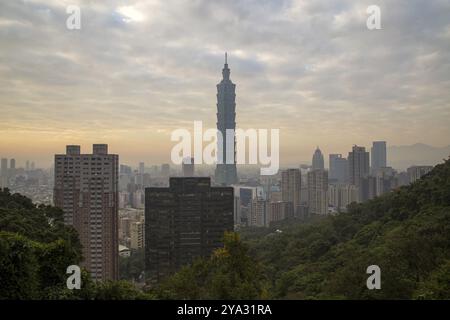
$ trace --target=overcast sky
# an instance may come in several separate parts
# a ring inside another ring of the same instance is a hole
[[[354,143],[370,147],[372,140],[387,140],[390,146],[422,142],[438,146],[450,145],[450,0],[339,1],[327,0],[206,0],[118,1],[4,0],[0,5],[0,157],[17,158],[20,166],[26,158],[50,166],[54,153],[63,153],[66,144],[82,144],[82,151],[90,152],[92,143],[109,143],[111,152],[120,154],[121,162],[136,165],[138,161],[157,164],[170,161],[170,133],[177,128],[192,129],[194,120],[202,120],[206,127],[214,127],[216,120],[216,85],[220,80],[226,50],[229,54],[232,81],[237,84],[237,127],[242,128],[280,128],[281,164],[293,164],[309,161],[318,144],[324,153],[347,153]],[[81,7],[81,30],[66,29],[67,5],[76,4]],[[368,31],[366,8],[374,3],[381,8],[381,30]]]

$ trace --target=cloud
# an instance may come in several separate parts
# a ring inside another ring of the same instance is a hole
[[[88,140],[97,135],[114,137],[118,152],[126,154],[126,149],[121,149],[131,138],[137,143],[144,141],[155,148],[142,151],[142,158],[166,159],[170,153],[170,141],[160,150],[161,133],[200,120],[215,126],[215,84],[220,81],[224,52],[228,51],[233,80],[237,85],[237,122],[241,128],[281,128],[282,163],[295,163],[309,158],[318,143],[325,152],[345,152],[354,143],[366,144],[373,140],[385,139],[394,144],[432,142],[438,145],[448,145],[450,112],[450,3],[444,0],[355,1],[343,0],[235,0],[69,1],[22,0],[0,2],[0,135],[0,148],[8,146],[9,136],[18,135],[14,140],[20,148],[20,138],[45,139],[49,133],[69,132]],[[372,4],[380,5],[382,15],[382,30],[370,31],[366,28],[366,7]],[[81,30],[66,30],[66,7],[71,3],[81,7]]]

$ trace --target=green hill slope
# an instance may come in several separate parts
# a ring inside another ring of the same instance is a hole
[[[81,248],[77,233],[74,228],[63,224],[63,213],[60,209],[50,206],[37,206],[29,199],[18,194],[12,194],[6,189],[0,191],[0,300],[7,299],[27,300],[32,299],[146,299],[154,297],[142,293],[131,284],[123,281],[93,282],[87,272],[83,271],[82,275],[81,290],[67,290],[66,281],[68,276],[66,272],[68,265],[79,265],[82,259]]]
[[[302,299],[409,299],[417,298],[436,299],[450,299],[450,159],[435,167],[431,172],[416,183],[362,204],[352,205],[347,213],[327,218],[315,223],[294,226],[286,229],[283,233],[272,234],[248,240],[251,254],[263,265],[266,276],[271,280],[273,298]],[[381,269],[381,290],[368,290],[366,286],[367,275],[366,268],[371,265],[378,265]]]

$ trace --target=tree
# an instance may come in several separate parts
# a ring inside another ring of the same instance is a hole
[[[241,242],[238,234],[234,233],[225,233],[224,238],[224,247],[215,250],[210,258],[202,258],[198,259],[192,264],[183,268],[178,272],[164,281],[154,291],[159,298],[168,299],[253,299],[268,298],[267,285],[261,271],[260,265],[248,255],[248,247]]]

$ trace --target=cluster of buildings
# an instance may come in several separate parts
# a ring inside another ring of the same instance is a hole
[[[28,197],[34,201],[35,203],[48,205],[52,203],[52,189],[53,177],[52,170],[44,170],[36,167],[34,162],[27,160],[23,167],[18,167],[15,159],[2,158],[0,161],[0,188],[8,188],[13,193],[19,193]]]
[[[149,283],[156,283],[197,258],[209,256],[214,249],[221,247],[224,233],[245,226],[267,227],[274,222],[292,218],[303,218],[313,215],[325,215],[344,210],[348,204],[367,200],[408,182],[415,181],[432,167],[412,167],[403,176],[386,165],[386,142],[373,142],[371,164],[365,147],[354,146],[345,159],[339,154],[330,154],[329,169],[325,170],[324,157],[319,148],[315,150],[311,165],[285,169],[273,176],[243,175],[238,179],[236,163],[217,164],[213,178],[204,175],[191,158],[184,159],[180,171],[174,171],[168,164],[146,168],[143,162],[136,169],[120,164],[118,155],[108,153],[108,146],[104,144],[95,144],[91,153],[80,153],[80,146],[67,146],[65,154],[55,155],[54,181],[54,204],[63,209],[65,222],[76,227],[83,247],[83,264],[96,280],[118,279],[118,256],[133,254],[133,250],[143,249],[145,253],[145,277]],[[222,80],[217,86],[217,127],[226,138],[226,129],[235,129],[235,86],[230,79],[230,70],[225,60]],[[229,142],[222,145],[233,145],[233,141]]]
[[[313,155],[311,165],[285,169],[268,181],[261,181],[253,186],[235,185],[235,227],[246,226],[267,227],[273,222],[293,218],[305,218],[312,215],[327,215],[345,211],[350,203],[367,201],[401,186],[414,182],[432,169],[432,166],[415,166],[408,168],[406,172],[398,172],[387,165],[386,141],[374,141],[370,154],[364,147],[354,145],[346,158],[339,154],[329,154],[329,168],[325,169],[324,157],[318,146]]]

